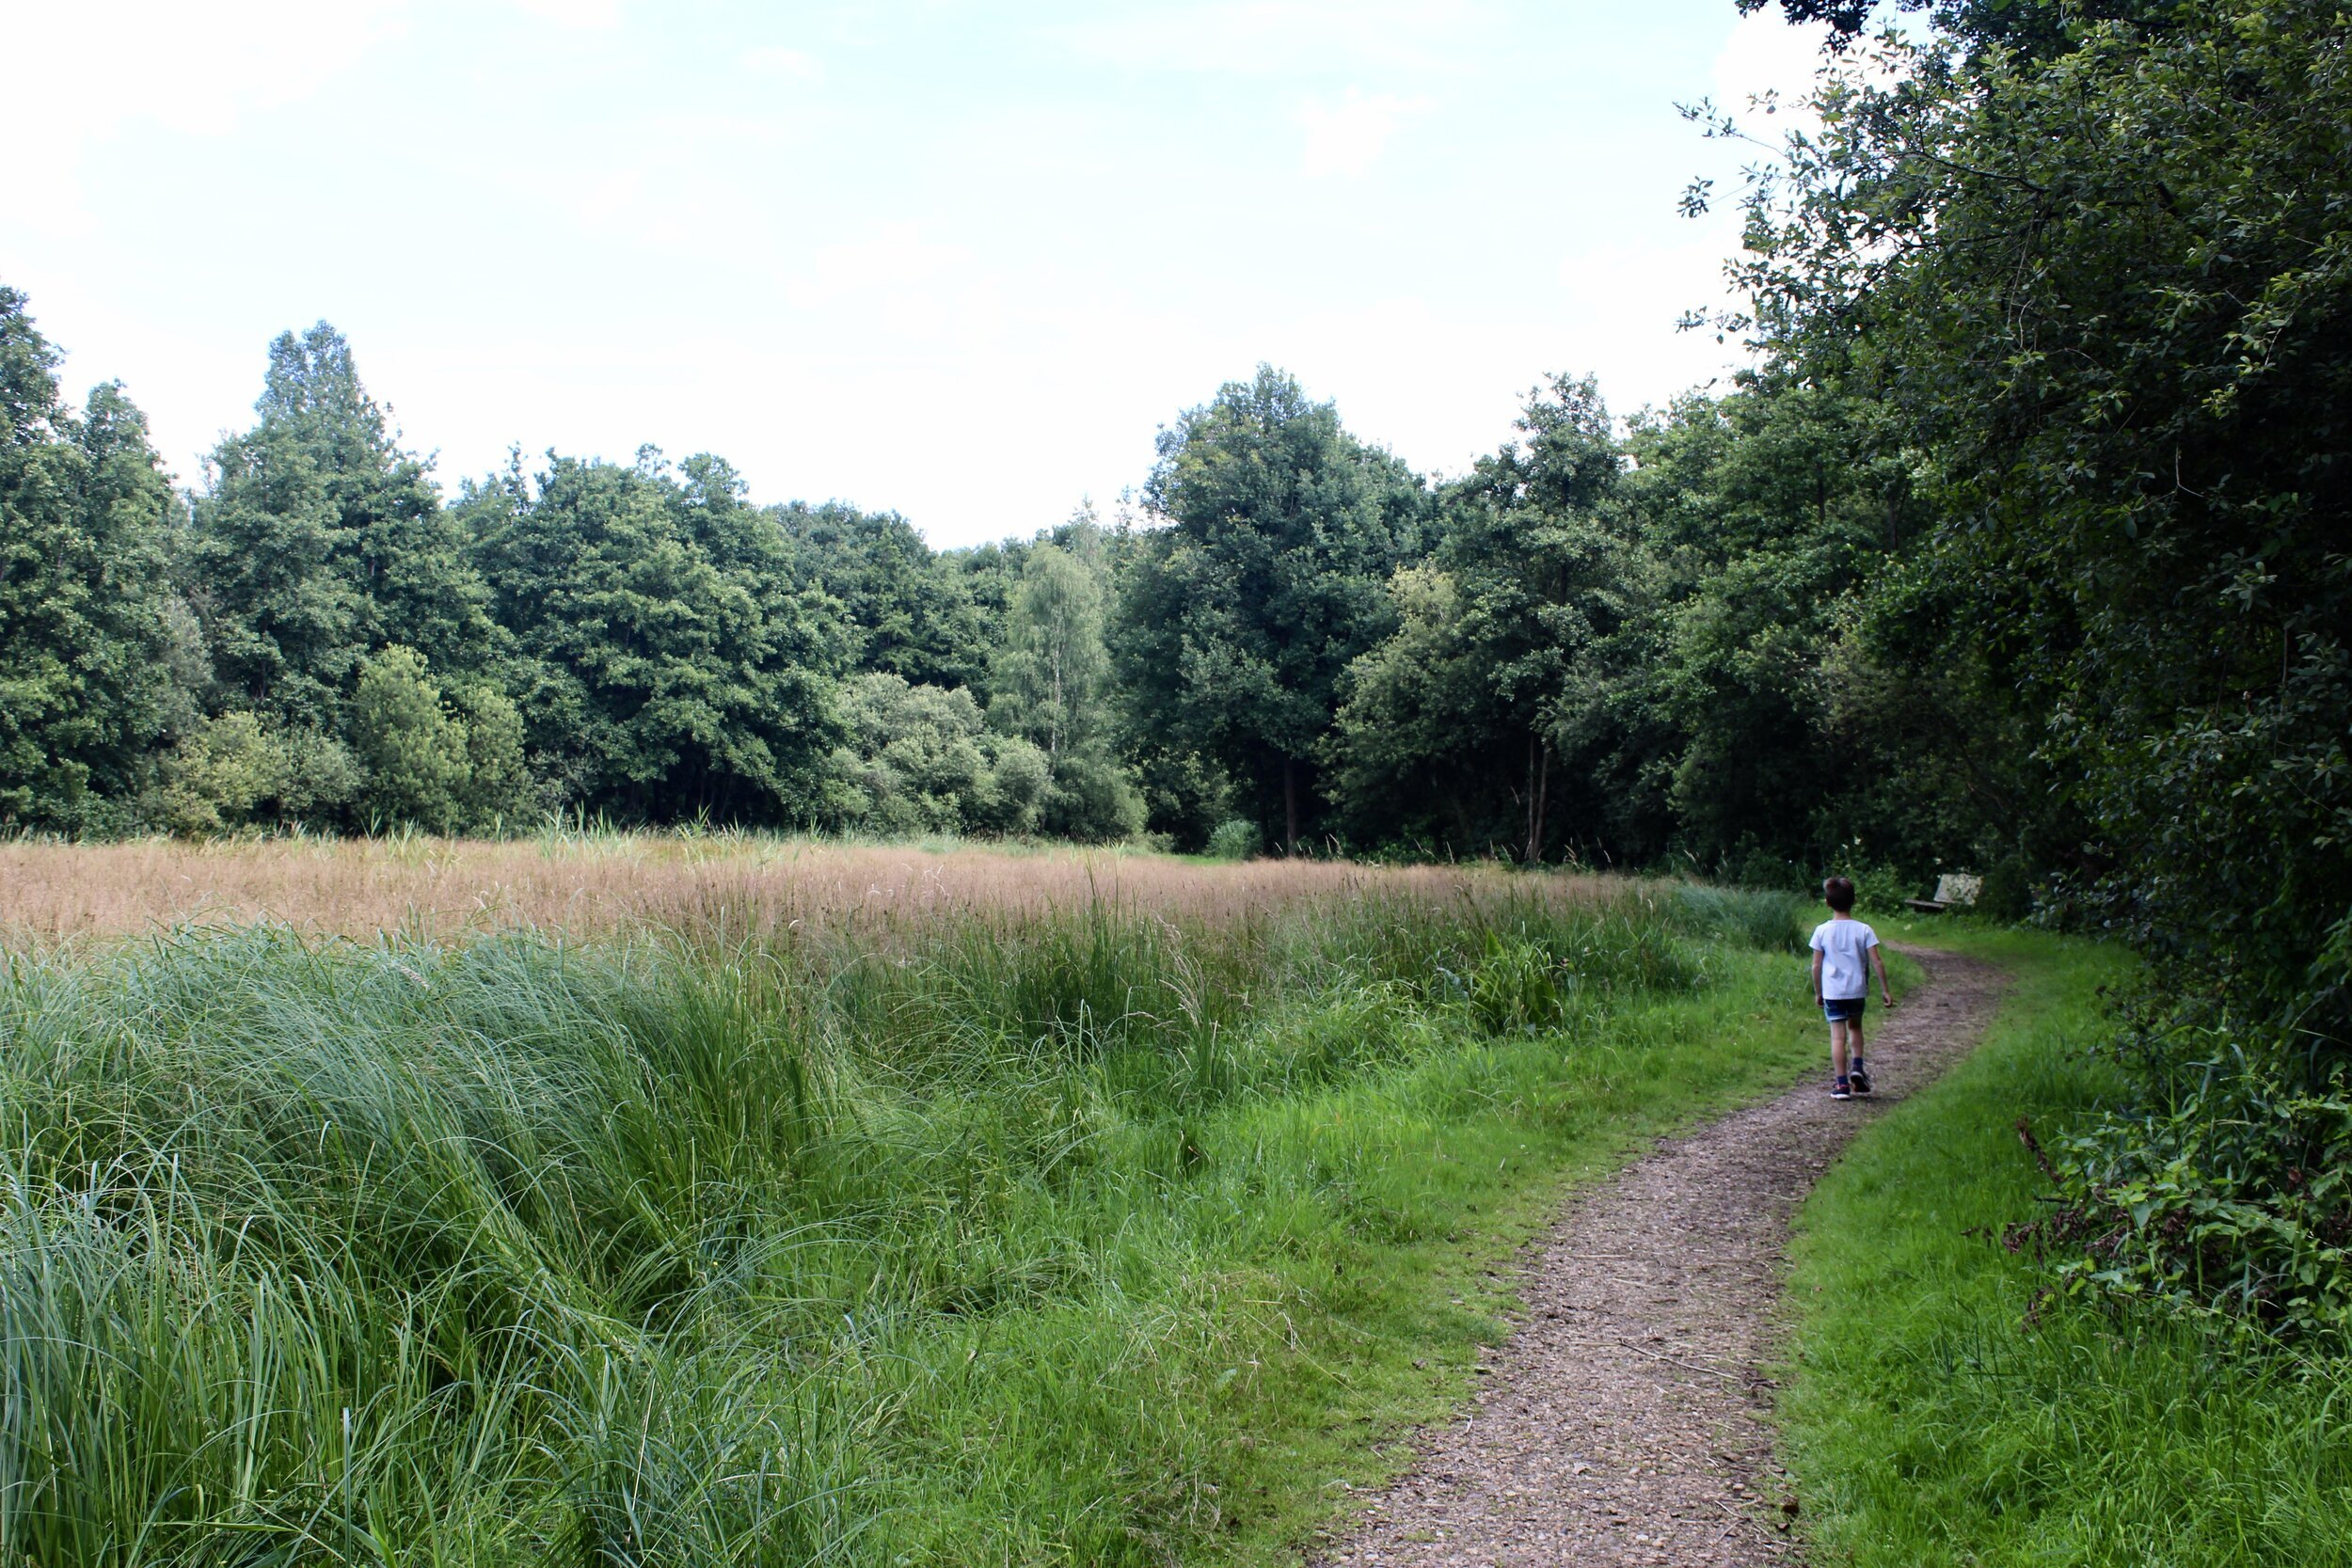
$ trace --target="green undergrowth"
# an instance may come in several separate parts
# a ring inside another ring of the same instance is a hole
[[[2002,1243],[2008,1227],[2032,1218],[2047,1187],[2015,1129],[2022,1116],[2046,1142],[2117,1087],[2092,1048],[2106,1030],[2096,990],[2125,973],[2115,950],[2035,935],[1948,927],[1921,936],[2003,962],[2015,981],[1981,1051],[1870,1128],[1818,1188],[1802,1213],[1792,1295],[1800,1320],[1784,1414],[1794,1468],[1821,1560],[1894,1568],[1998,1564],[2185,1568],[2292,1563],[2306,1568],[2352,1563],[2352,1362],[2242,1339],[2233,1343],[2171,1320],[2048,1294],[2049,1265]]]
[[[453,945],[307,942],[280,928],[212,929],[11,960],[0,1005],[0,1557],[10,1563],[1137,1563],[1283,1560],[1396,1459],[1390,1437],[1459,1399],[1503,1296],[1502,1260],[1568,1179],[1605,1168],[1649,1133],[1783,1084],[1817,1055],[1787,901],[1661,887],[1574,894],[1499,877],[1488,893],[1447,906],[1359,900],[1185,925],[1119,908],[790,933],[756,947],[704,936],[578,945],[530,933]]]

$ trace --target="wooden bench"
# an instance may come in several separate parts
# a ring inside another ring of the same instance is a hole
[[[1948,873],[1939,876],[1932,897],[1905,899],[1907,907],[1922,913],[1941,913],[1952,906],[1972,907],[1981,893],[1981,876],[1965,873]]]

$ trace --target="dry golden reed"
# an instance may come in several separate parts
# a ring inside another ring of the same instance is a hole
[[[1382,896],[1434,901],[1478,898],[1532,882],[1491,867],[1376,867],[1311,860],[1220,864],[1111,850],[848,846],[782,838],[594,833],[498,842],[410,838],[373,841],[303,839],[199,844],[158,840],[100,846],[33,843],[0,844],[0,940],[35,946],[80,937],[135,934],[191,922],[275,920],[315,932],[362,938],[393,928],[443,938],[528,925],[589,936],[640,924],[698,929],[721,922],[739,935],[755,935],[796,923],[918,924],[941,917],[1019,917],[1097,905],[1213,922],[1295,905]],[[1547,894],[1568,900],[1599,897],[1623,885],[1610,878],[1543,877]]]

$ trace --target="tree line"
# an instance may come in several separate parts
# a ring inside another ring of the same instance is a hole
[[[1879,669],[1854,640],[1853,595],[1917,525],[1900,474],[1855,462],[1842,407],[1767,381],[1614,422],[1593,382],[1555,376],[1532,394],[1514,437],[1463,476],[1437,483],[1355,435],[1287,374],[1263,367],[1171,420],[1136,504],[1107,525],[1089,509],[1025,541],[934,551],[905,518],[837,502],[756,506],[723,458],[641,451],[628,464],[554,454],[442,489],[360,381],[350,345],[326,324],[271,343],[253,428],[222,440],[191,492],[170,483],[124,388],[109,384],[69,408],[24,294],[0,291],[0,499],[9,539],[0,577],[0,825],[45,833],[516,830],[560,810],[651,824],[691,820],[895,833],[1028,834],[1099,842],[1152,834],[1189,849],[1236,820],[1268,848],[1781,871],[1842,855],[2012,860],[1998,816],[1920,769],[1859,784],[1821,761],[1853,740],[1899,760],[1899,726],[1867,697]]]

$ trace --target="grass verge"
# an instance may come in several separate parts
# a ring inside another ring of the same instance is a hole
[[[2112,949],[2036,935],[1947,926],[1911,934],[2004,963],[2016,981],[1982,1048],[1945,1078],[1872,1126],[1818,1188],[1800,1216],[1791,1289],[1797,1323],[1783,1414],[1788,1452],[1820,1560],[1886,1568],[2011,1564],[2181,1568],[2282,1563],[2315,1568],[2352,1563],[2352,1363],[2230,1347],[2179,1324],[2059,1301],[2034,1302],[2046,1275],[1997,1242],[2003,1227],[2031,1215],[2042,1182],[2013,1128],[2022,1115],[2044,1133],[2076,1117],[2114,1085],[2090,1048],[2104,1033],[2096,989],[2122,974],[2125,959]]]

